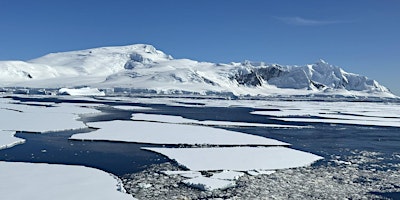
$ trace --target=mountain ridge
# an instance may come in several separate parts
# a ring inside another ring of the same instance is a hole
[[[118,88],[132,89],[130,91],[154,91],[158,93],[194,93],[199,94],[216,93],[231,93],[237,96],[249,95],[254,96],[261,95],[266,96],[283,94],[288,95],[338,94],[348,96],[372,96],[395,97],[387,88],[381,85],[376,81],[360,75],[346,72],[342,68],[330,64],[323,60],[303,66],[288,66],[247,61],[241,62],[221,63],[201,62],[188,59],[175,59],[170,55],[158,50],[154,46],[145,44],[137,44],[133,45],[95,48],[83,50],[55,53],[51,53],[41,57],[27,61],[0,61],[0,87],[63,88],[73,88],[87,86],[111,90]]]

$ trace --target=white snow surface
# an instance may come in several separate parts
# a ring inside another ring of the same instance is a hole
[[[124,110],[149,110],[152,108],[147,107],[137,106],[113,106],[113,108]]]
[[[223,172],[216,173],[211,176],[211,178],[225,180],[236,180],[240,178],[240,177],[244,175],[244,174],[245,173],[241,172],[226,170],[221,171]]]
[[[198,171],[228,170],[239,171],[246,171],[258,169],[265,170],[271,170],[291,168],[305,166],[309,165],[318,160],[322,159],[322,157],[313,154],[292,149],[284,147],[226,147],[222,148],[141,148],[143,149],[156,152],[166,156],[191,170]]]
[[[142,44],[115,47],[105,47],[76,51],[49,54],[42,57],[25,62],[21,61],[0,61],[0,86],[9,87],[17,86],[39,88],[69,88],[78,87],[83,85],[98,88],[125,91],[154,91],[158,93],[177,94],[186,92],[199,94],[218,93],[241,95],[308,95],[316,94],[325,95],[395,97],[389,90],[377,82],[366,77],[347,72],[322,60],[310,65],[298,66],[283,66],[276,64],[268,64],[261,62],[248,62],[223,64],[219,63],[202,62],[186,59],[175,59],[150,45]]]
[[[249,123],[243,122],[218,121],[213,121],[207,120],[203,121],[195,120],[184,118],[180,116],[164,115],[149,114],[135,113],[136,114],[132,114],[132,120],[150,121],[157,122],[167,123],[186,124],[204,125],[209,126],[230,126],[251,127],[260,127],[281,128],[309,128],[311,127],[301,126],[273,124]]]
[[[165,174],[166,175],[170,175],[168,176],[175,175],[179,175],[186,178],[194,178],[202,176],[203,175],[199,172],[195,171],[163,171],[161,172]]]
[[[290,145],[280,141],[259,136],[251,135],[222,129],[193,125],[150,122],[138,121],[125,121],[115,120],[117,121],[95,122],[86,124],[89,126],[99,128],[98,130],[87,133],[73,134],[70,139],[81,140],[99,140],[118,141],[144,143],[159,144],[202,144],[225,145]]]
[[[13,135],[15,135],[15,131],[4,131],[0,130],[0,150],[3,149],[12,147],[16,145],[21,144],[25,142],[25,139],[18,138]]]
[[[0,130],[18,131],[39,132],[45,132],[67,130],[87,128],[87,127],[83,122],[77,121],[79,114],[96,113],[100,111],[87,107],[82,107],[78,104],[65,103],[59,104],[53,107],[35,106],[24,104],[16,104],[16,102],[10,103],[4,103],[0,102],[0,119],[3,121],[0,125]]]
[[[131,195],[118,191],[118,187],[123,190],[122,183],[114,177],[107,173],[96,169],[80,166],[75,166],[48,164],[19,163],[11,162],[6,162],[0,161],[0,189],[1,199],[8,200],[23,200],[30,199],[51,200],[92,199],[101,200],[118,199],[122,200],[129,199],[134,199]]]

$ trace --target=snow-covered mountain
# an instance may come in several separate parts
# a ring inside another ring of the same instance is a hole
[[[250,62],[221,64],[206,62],[202,62],[186,59],[175,59],[150,45],[138,44],[128,46],[96,48],[85,50],[49,54],[42,57],[25,62],[21,61],[0,61],[0,87],[54,88],[70,88],[88,86],[103,89],[109,92],[140,92],[175,93],[253,95],[308,95],[317,94],[354,96],[370,96],[395,97],[389,90],[377,82],[366,77],[346,72],[342,69],[321,60],[313,64],[302,66],[284,66],[276,64],[268,64],[261,62]]]

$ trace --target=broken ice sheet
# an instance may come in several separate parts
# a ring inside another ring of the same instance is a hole
[[[127,110],[149,110],[153,109],[149,107],[135,106],[128,106],[123,105],[119,106],[111,106],[116,109]]]
[[[244,173],[242,172],[233,171],[229,170],[223,170],[222,172],[216,173],[211,176],[211,178],[225,180],[236,180],[240,178],[240,177],[244,175]]]
[[[232,126],[253,127],[260,127],[281,128],[311,128],[308,126],[298,126],[292,125],[270,124],[255,123],[241,122],[219,121],[213,121],[207,120],[203,121],[195,120],[184,118],[180,116],[164,115],[150,114],[134,113],[136,114],[132,114],[132,120],[136,120],[149,121],[165,123],[189,124],[201,125],[212,126]]]
[[[221,148],[141,148],[143,149],[156,152],[164,155],[176,161],[181,165],[191,170],[198,171],[211,171],[222,170],[245,171],[257,169],[258,170],[271,170],[291,168],[307,166],[323,158],[313,154],[292,149],[284,147],[223,147]]]
[[[162,173],[169,176],[174,175],[179,175],[186,178],[193,178],[198,177],[203,175],[199,172],[195,171],[162,171]]]
[[[87,128],[84,123],[76,120],[79,114],[97,113],[101,112],[93,108],[83,107],[82,108],[81,104],[65,103],[57,104],[52,107],[35,106],[24,104],[0,103],[0,119],[2,119],[2,123],[0,125],[0,130],[26,131],[31,132],[47,132],[54,131],[78,129]]]
[[[13,135],[15,135],[15,131],[1,131],[0,129],[0,150],[3,149],[12,147],[16,145],[21,144],[25,142],[25,139],[18,138]]]
[[[236,185],[235,181],[231,181],[218,179],[210,178],[201,176],[195,178],[184,180],[182,182],[191,187],[193,187],[197,188],[201,190],[206,190],[210,191],[218,189],[222,189],[221,190],[236,186]]]
[[[105,172],[96,169],[80,166],[75,166],[65,165],[10,162],[6,162],[0,161],[0,189],[1,199],[32,199],[49,200],[92,199],[100,200],[119,199],[124,200],[135,199],[130,195],[119,191],[124,191],[122,184],[116,178]]]
[[[202,126],[179,124],[173,124],[152,122],[134,121],[123,121],[118,120],[114,121],[86,123],[91,127],[101,128],[93,132],[77,134],[71,136],[71,139],[80,140],[102,140],[115,141],[132,142],[154,144],[202,144],[225,145],[288,145],[290,144],[276,140],[263,137],[215,128]]]

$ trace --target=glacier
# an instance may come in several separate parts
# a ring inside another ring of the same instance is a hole
[[[150,45],[144,44],[133,44],[135,45],[96,48],[76,51],[53,53],[28,61],[0,61],[0,91],[29,94],[59,94],[62,87],[64,91],[72,91],[76,89],[87,88],[99,89],[99,94],[135,94],[140,93],[163,94],[229,95],[234,96],[259,96],[300,95],[306,96],[317,95],[353,97],[358,96],[374,97],[397,98],[391,91],[376,81],[360,75],[346,72],[342,68],[330,64],[323,60],[302,66],[289,66],[247,61],[242,62],[220,63],[203,62],[187,59],[176,59]],[[88,96],[93,95],[89,91]]]

